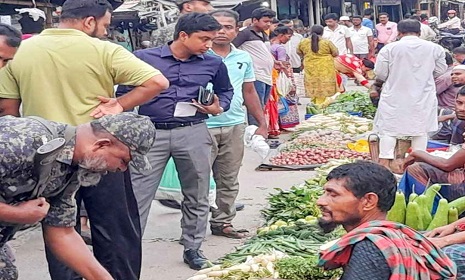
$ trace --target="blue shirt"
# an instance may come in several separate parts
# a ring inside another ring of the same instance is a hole
[[[231,44],[231,52],[224,58],[222,58],[228,70],[230,80],[234,89],[234,94],[229,111],[224,113],[219,116],[211,116],[207,121],[208,128],[225,127],[232,126],[244,123],[245,121],[245,111],[243,107],[244,100],[242,91],[244,82],[251,82],[255,81],[255,77],[252,60],[251,56],[247,52],[237,49]],[[213,50],[208,50],[210,54],[216,55]]]
[[[198,99],[198,95],[200,87],[206,88],[209,83],[213,83],[213,89],[215,93],[219,98],[221,106],[225,112],[229,110],[231,101],[234,93],[229,78],[227,69],[221,58],[212,54],[195,55],[184,61],[180,61],[173,56],[169,45],[165,45],[161,47],[141,50],[134,52],[136,56],[145,62],[157,68],[168,79],[170,84],[169,88],[150,101],[140,106],[138,112],[142,115],[149,116],[154,123],[166,122],[170,123],[193,122],[208,118],[208,115],[198,112],[193,117],[174,117],[175,107],[178,102],[192,102],[192,99]],[[133,88],[129,86],[119,86],[117,92],[117,97],[130,91]]]
[[[364,26],[369,28],[373,31],[375,31],[375,29],[374,22],[371,20],[367,18],[363,18],[362,22],[362,26]]]

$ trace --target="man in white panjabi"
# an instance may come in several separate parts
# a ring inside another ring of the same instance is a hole
[[[412,150],[426,150],[428,138],[426,133],[438,130],[436,89],[434,78],[444,73],[447,69],[444,50],[438,45],[419,38],[421,28],[419,22],[411,19],[401,21],[398,25],[399,41],[386,45],[379,53],[375,67],[375,73],[378,79],[384,82],[374,123],[375,131],[380,135],[380,164],[389,168],[395,155],[396,137],[412,137]]]

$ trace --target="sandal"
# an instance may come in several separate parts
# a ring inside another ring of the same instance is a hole
[[[249,231],[245,229],[241,229],[237,230],[234,228],[232,224],[224,224],[221,226],[211,226],[211,230],[213,235],[219,236],[223,236],[229,238],[237,239],[241,239],[247,237],[247,233],[249,233]]]

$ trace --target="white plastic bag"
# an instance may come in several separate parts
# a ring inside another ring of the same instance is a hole
[[[245,146],[251,148],[254,152],[258,153],[264,160],[267,157],[270,149],[269,145],[266,142],[264,137],[260,135],[255,135],[255,133],[258,128],[257,126],[253,125],[246,127],[244,135],[244,140]]]
[[[292,81],[285,73],[281,72],[280,72],[277,79],[276,83],[276,87],[279,95],[284,97],[289,93],[291,92],[293,88],[293,84]]]

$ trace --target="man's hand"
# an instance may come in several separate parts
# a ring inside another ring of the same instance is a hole
[[[456,232],[455,227],[453,224],[448,224],[450,225],[443,226],[435,229],[424,234],[427,237],[431,239],[439,239],[441,238],[452,234]]]
[[[50,207],[49,203],[45,200],[46,199],[42,197],[37,199],[27,201],[19,204],[15,206],[17,209],[17,224],[34,224],[44,219],[48,212]]]
[[[449,245],[449,243],[448,243],[446,238],[429,238],[429,242],[430,241],[435,245],[440,248],[441,248],[445,247]]]
[[[268,137],[268,128],[266,126],[262,126],[260,127],[255,131],[255,135],[260,135],[264,137],[266,140]]]
[[[196,106],[198,111],[205,114],[218,115],[222,113],[223,113],[223,107],[222,109],[219,103],[219,99],[217,95],[215,94],[213,98],[213,101],[212,105],[206,106],[199,103],[194,99],[192,101]]]
[[[100,96],[97,98],[99,99],[101,103],[91,112],[90,116],[95,118],[97,119],[102,117],[106,115],[112,115],[121,113],[125,110],[124,109],[121,105],[116,98],[111,98]]]
[[[404,163],[403,166],[404,170],[409,166],[415,163],[416,161],[416,159],[414,155],[412,155],[413,151],[408,157],[404,159]]]

